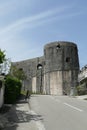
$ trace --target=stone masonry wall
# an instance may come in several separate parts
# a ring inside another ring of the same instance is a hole
[[[34,92],[47,94],[60,95],[66,94],[70,95],[72,89],[74,93],[74,88],[76,87],[77,83],[78,74],[79,68],[79,62],[77,45],[75,43],[69,42],[61,41],[59,42],[53,42],[45,45],[44,48],[44,56],[35,58],[33,59],[26,60],[17,62],[12,63],[19,68],[22,68],[27,76],[27,78],[24,82],[24,86],[23,89],[29,89]]]

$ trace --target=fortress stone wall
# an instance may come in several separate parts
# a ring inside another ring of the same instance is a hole
[[[44,55],[41,57],[39,57],[32,59],[16,62],[13,63],[13,65],[20,69],[24,69],[23,70],[27,76],[27,78],[23,83],[23,89],[28,89],[33,92],[38,93],[48,94],[59,95],[69,95],[75,93],[75,88],[77,84],[78,80],[79,65],[78,50],[77,46],[76,44],[71,42],[60,41],[58,42],[53,42],[45,45],[44,48]]]

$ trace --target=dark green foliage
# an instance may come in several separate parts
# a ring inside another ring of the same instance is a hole
[[[15,102],[19,96],[21,91],[21,85],[22,87],[20,80],[19,80],[16,78],[10,77],[12,76],[8,76],[6,77],[5,86],[5,103],[15,103]]]
[[[4,62],[5,60],[5,55],[6,57],[4,50],[3,52],[0,48],[0,64]]]
[[[26,79],[26,76],[22,68],[19,69],[15,66],[11,65],[11,74],[9,75],[11,75],[19,79],[19,80],[23,80]]]
[[[77,87],[77,91],[78,95],[86,95],[87,93],[87,83],[85,83],[87,82],[83,83],[78,86]]]

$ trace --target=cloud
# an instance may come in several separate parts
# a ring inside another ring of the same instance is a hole
[[[28,24],[33,24],[31,23],[35,24],[38,23],[36,24],[40,23],[40,20],[42,22],[47,20],[47,21],[51,19],[52,21],[52,16],[54,19],[55,15],[58,16],[56,15],[60,16],[60,14],[64,12],[66,10],[70,8],[70,6],[63,6],[55,9],[48,10],[46,11],[33,16],[27,17],[25,17],[16,21],[13,23],[7,26],[0,31],[0,35],[4,33],[6,33],[10,31],[17,30],[18,30],[24,27],[23,25]]]
[[[38,14],[35,14],[27,17],[23,17],[23,18],[15,20],[14,22],[9,25],[4,27],[5,28],[0,29],[0,45],[1,43],[0,47],[3,49],[5,48],[7,52],[9,58],[11,55],[12,60],[26,59],[24,58],[26,57],[30,57],[31,55],[34,57],[35,57],[34,55],[38,54],[37,55],[37,57],[40,53],[40,49],[36,46],[39,44],[33,43],[36,41],[31,42],[29,38],[28,40],[29,40],[27,44],[24,40],[23,42],[22,40],[18,34],[19,33],[24,30],[21,29],[29,28],[27,29],[37,27],[41,25],[46,25],[44,24],[48,22],[55,20],[59,20],[71,18],[73,17],[81,14],[81,12],[70,12],[70,9],[71,11],[73,7],[68,5],[69,6],[62,6],[48,10],[45,11]],[[3,11],[4,15],[6,13],[4,10],[5,7],[9,7],[9,4],[10,4],[11,7],[8,10],[8,12],[12,10],[13,10],[12,7],[15,8],[11,5],[13,5],[13,3],[8,3],[8,4],[3,5],[1,10],[3,10],[4,12]],[[29,51],[29,49],[32,45],[36,44],[32,50],[31,49]],[[16,8],[18,6],[17,4]]]

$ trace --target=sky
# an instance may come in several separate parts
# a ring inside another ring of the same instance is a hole
[[[7,58],[10,58],[12,62],[35,58],[36,57],[43,56],[43,51],[44,45],[45,45],[50,42],[59,41],[68,41],[76,43],[78,48],[79,59],[80,67],[82,67],[87,64],[87,58],[86,54],[87,52],[87,0],[36,0],[0,0],[0,46],[1,50],[5,50],[5,51]]]

